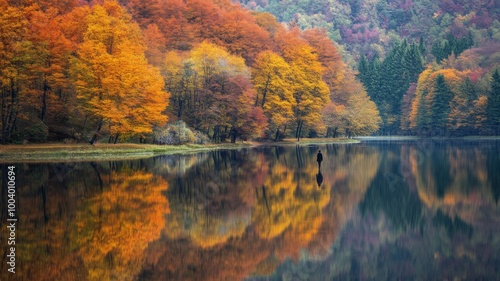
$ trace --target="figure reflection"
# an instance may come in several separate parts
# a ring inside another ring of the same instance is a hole
[[[323,183],[323,176],[321,172],[321,168],[319,166],[318,171],[318,173],[316,175],[316,180],[319,188],[320,186],[321,188],[321,184]]]

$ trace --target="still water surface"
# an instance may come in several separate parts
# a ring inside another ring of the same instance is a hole
[[[500,280],[500,142],[432,141],[392,142],[370,141],[359,144],[268,147],[172,156],[164,156],[132,161],[16,164],[18,189],[17,270],[15,276],[6,274],[6,244],[2,246],[1,280],[248,280]],[[6,191],[2,186],[2,230],[6,229]],[[317,149],[322,149],[324,160],[319,170],[316,162]],[[7,231],[0,232],[4,244]],[[3,164],[3,184],[6,168]]]

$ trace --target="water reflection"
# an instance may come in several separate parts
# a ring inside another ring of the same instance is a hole
[[[18,164],[19,227],[18,232],[18,271],[16,280],[329,280],[498,279],[500,210],[498,206],[499,190],[499,143],[436,142],[432,143],[370,143],[354,145],[292,146],[275,146],[128,161],[37,164]],[[2,205],[2,229],[6,227],[6,206]],[[321,148],[324,160],[318,165],[317,153]],[[1,280],[15,280],[9,276],[2,271]],[[6,166],[2,165],[2,178],[5,185]],[[1,195],[4,203],[6,195],[3,187]]]

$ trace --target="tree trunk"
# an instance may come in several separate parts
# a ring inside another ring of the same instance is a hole
[[[296,135],[294,136],[298,139],[296,140],[299,140],[299,133],[300,121],[298,121],[296,131]]]
[[[16,106],[17,104],[17,91],[15,87],[13,82],[11,80],[10,91],[3,90],[1,91],[2,99],[1,117],[2,119],[2,144],[8,143],[12,134],[17,118]]]
[[[280,131],[278,126],[276,133],[275,139],[274,140],[275,142],[279,140],[279,133]]]
[[[183,103],[182,99],[181,101],[179,97],[179,101],[178,104],[179,102],[177,116],[180,120],[181,115],[182,116]]]
[[[92,138],[90,142],[90,144],[94,145],[96,143],[100,132],[103,124],[103,119],[101,119],[99,123],[98,127]]]
[[[119,138],[119,134],[117,133],[114,139],[114,144],[116,144]]]
[[[43,123],[45,120],[45,119],[47,108],[47,92],[49,89],[46,79],[44,82],[42,100],[42,107],[41,112],[40,119]]]
[[[299,121],[297,127],[296,131],[296,135],[297,141],[300,141],[301,135],[301,133],[303,121]]]
[[[232,128],[231,131],[231,143],[235,143],[236,141],[237,135],[238,133],[236,129]]]

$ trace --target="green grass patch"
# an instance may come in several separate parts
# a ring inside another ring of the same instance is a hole
[[[144,158],[159,155],[185,154],[224,149],[235,149],[246,148],[268,143],[241,142],[234,144],[230,143],[212,144],[190,144],[174,146],[173,145],[132,144],[130,143],[116,144],[63,144],[59,143],[43,144],[11,145],[0,145],[0,163],[33,162],[77,161],[93,161],[120,160]],[[334,139],[317,138],[313,139],[302,139],[298,141],[295,139],[286,139],[280,142],[271,142],[275,145],[288,145],[345,143],[355,143],[359,141],[351,139]]]
[[[0,146],[0,163],[26,162],[61,161],[87,161],[131,159],[143,158],[158,155],[163,155],[176,154],[180,153],[185,154],[222,149],[235,149],[249,147],[253,146],[253,143],[231,143],[198,145],[194,144],[174,146],[170,145],[134,144],[98,144],[94,145],[84,144],[41,144],[19,145],[4,145]]]

